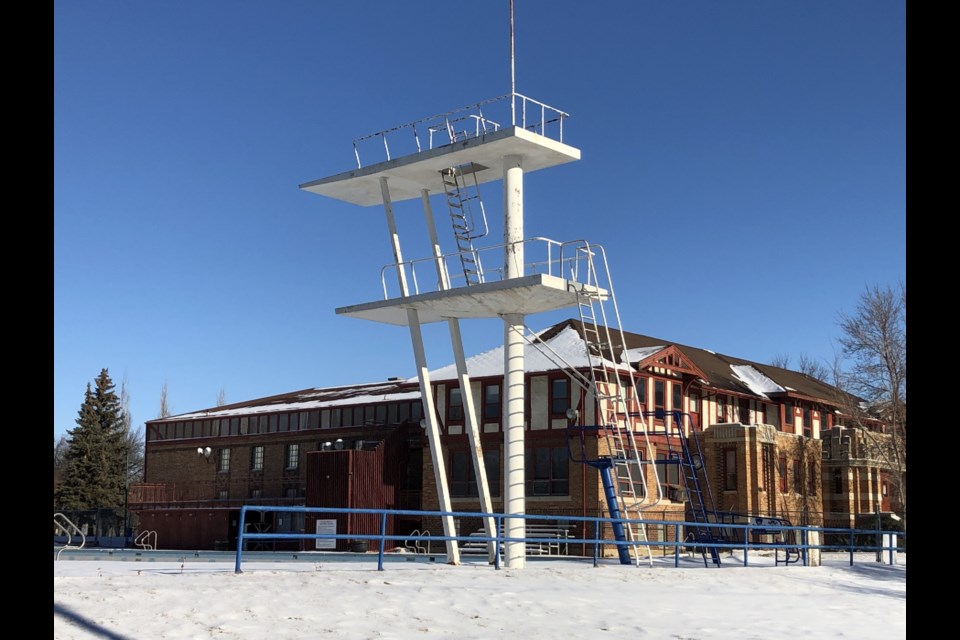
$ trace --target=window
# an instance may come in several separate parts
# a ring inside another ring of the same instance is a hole
[[[778,466],[779,488],[781,493],[787,493],[789,485],[787,475],[787,461],[786,456],[780,456],[778,460]]]
[[[655,410],[662,411],[665,409],[665,381],[661,380],[654,380],[655,398],[654,400]]]
[[[268,427],[267,432],[272,433],[277,432],[278,428],[278,414],[271,414],[269,417]]]
[[[222,500],[228,500],[229,498],[229,491],[226,489],[222,489],[218,491],[217,499]]]
[[[809,406],[804,406],[802,415],[803,423],[803,433],[804,437],[811,438],[812,436],[812,424],[811,411]]]
[[[647,378],[640,378],[636,380],[636,387],[637,401],[639,405],[639,410],[643,412],[646,408],[647,392]]]
[[[789,402],[784,402],[784,424],[789,425],[794,425],[794,408],[793,403]]]
[[[750,400],[742,397],[739,401],[739,408],[738,421],[740,424],[747,425],[751,424],[750,405]]]
[[[218,450],[217,467],[217,471],[220,473],[224,473],[229,472],[230,466],[230,448],[222,448]]]
[[[483,414],[484,420],[494,421],[500,419],[501,413],[500,384],[489,384],[484,386],[484,399]]]
[[[778,429],[776,430],[781,430],[781,421],[779,408],[776,404],[764,403],[764,420],[766,424],[772,425]]]
[[[279,415],[279,431],[286,432],[290,430],[289,426],[289,422],[290,414],[284,413]]]
[[[726,423],[726,400],[725,396],[718,395],[716,398],[717,416],[717,423]]]
[[[683,411],[683,398],[682,385],[675,382],[671,383],[672,391],[672,411]]]
[[[828,411],[824,409],[819,412],[820,423],[820,427],[821,433],[829,429],[828,418]]]
[[[462,397],[460,387],[451,387],[449,390],[449,398],[447,410],[448,420],[450,422],[461,422],[464,418],[463,399]]]
[[[794,487],[794,493],[803,493],[803,486],[802,469],[801,464],[799,460],[795,460],[793,463]]]
[[[477,497],[479,493],[472,457],[470,451],[451,451],[450,480],[450,493],[452,497]],[[496,497],[500,495],[500,454],[498,449],[484,451],[484,464],[490,495]]]
[[[263,471],[264,449],[263,445],[257,445],[252,448],[251,453],[251,471]]]
[[[570,389],[569,380],[565,377],[561,378],[555,378],[550,381],[551,397],[551,414],[565,416],[567,411],[570,407]]]
[[[633,459],[625,464],[618,464],[613,467],[616,469],[618,486],[628,486],[632,483],[635,497],[642,498],[646,496],[646,492],[644,480],[645,467]],[[637,455],[640,461],[644,459],[643,451],[637,451]]]
[[[809,461],[807,469],[808,492],[810,496],[816,496],[817,492],[817,483],[816,466],[814,461]]]
[[[658,452],[656,455],[657,464],[656,465],[658,475],[661,485],[680,486],[679,473],[679,463],[680,461],[678,452]]]
[[[553,495],[569,495],[569,474],[568,455],[566,447],[537,447],[526,452],[526,464],[525,462],[528,495],[538,496]]]
[[[838,494],[843,494],[843,473],[841,469],[835,468],[833,471],[833,493]]]
[[[889,489],[887,481],[883,481],[882,484],[882,496],[886,497],[888,494]]]
[[[734,491],[738,489],[737,473],[736,448],[725,448],[723,451],[723,456],[724,466],[723,471],[724,491]]]
[[[260,488],[252,488],[250,492],[250,495],[251,499],[257,499],[261,498],[262,494],[262,489]]]
[[[285,469],[297,469],[299,465],[299,444],[290,444],[286,446],[285,453]]]

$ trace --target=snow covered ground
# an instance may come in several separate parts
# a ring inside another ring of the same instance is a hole
[[[54,638],[63,640],[97,638],[272,638],[328,638],[361,639],[384,638],[543,638],[556,639],[594,637],[693,639],[869,638],[875,640],[906,638],[906,554],[900,554],[895,565],[876,563],[873,554],[858,554],[852,567],[847,554],[825,555],[820,567],[773,567],[771,559],[751,554],[746,568],[735,553],[724,556],[722,567],[705,567],[701,558],[684,558],[677,569],[671,560],[657,560],[653,566],[623,566],[610,559],[595,567],[589,560],[528,560],[525,569],[499,569],[480,562],[455,566],[419,561],[389,562],[378,572],[375,553],[356,562],[328,561],[244,562],[238,575],[233,562],[143,562],[104,560],[62,560],[54,562]]]

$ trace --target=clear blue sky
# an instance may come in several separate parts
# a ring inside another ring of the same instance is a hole
[[[115,0],[54,2],[54,436],[73,428],[86,385],[106,366],[118,387],[126,377],[135,424],[157,417],[163,383],[174,414],[214,406],[220,388],[230,403],[305,388],[414,375],[407,329],[336,316],[333,308],[379,299],[379,268],[392,259],[381,207],[360,208],[302,191],[298,184],[353,169],[353,138],[510,92],[508,0],[466,4],[435,1],[130,2]],[[766,363],[779,354],[833,361],[840,312],[850,312],[867,285],[895,285],[906,278],[905,205],[905,4],[902,0],[613,2],[515,1],[517,91],[570,113],[564,140],[582,151],[582,160],[525,177],[526,234],[603,244],[610,260],[625,329]],[[500,322],[463,322],[468,354],[492,348],[503,342]],[[425,327],[431,369],[452,362],[445,325]],[[536,330],[576,312],[527,318]],[[501,211],[500,182],[487,198],[496,217]]]

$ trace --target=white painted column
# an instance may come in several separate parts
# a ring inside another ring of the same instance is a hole
[[[504,406],[504,495],[505,533],[507,537],[524,538],[525,520],[508,516],[525,514],[525,434],[524,428],[525,384],[524,343],[523,339],[524,319],[523,314],[504,314]],[[519,156],[506,156],[504,160],[504,256],[505,278],[523,277],[524,273],[523,223],[523,176],[522,161]],[[525,544],[521,542],[505,543],[506,565],[511,568],[523,568],[525,564]]]
[[[414,352],[428,438],[435,476],[440,511],[448,512],[452,510],[441,445],[440,432],[426,360],[418,311],[414,309],[407,309],[407,320]],[[403,260],[389,190],[387,177],[380,177],[380,185],[395,261],[398,266],[398,278],[402,296],[409,296],[405,270],[402,265]],[[460,564],[459,547],[456,540],[446,540],[448,564]],[[444,536],[456,536],[455,524],[452,516],[441,516]]]
[[[480,425],[478,420],[465,358],[459,321],[456,317],[447,319],[464,407],[465,421],[479,495],[481,512],[492,513],[493,509],[480,438]],[[444,291],[450,288],[448,275],[443,261],[428,191],[423,189],[421,193],[426,223],[435,259],[439,288]],[[494,537],[496,526],[493,516],[483,518],[486,537]],[[488,559],[493,562],[497,542],[490,540],[488,544]]]

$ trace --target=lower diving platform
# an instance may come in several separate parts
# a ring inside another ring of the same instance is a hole
[[[607,294],[605,290],[549,274],[540,273],[531,275],[418,294],[337,308],[336,314],[406,327],[408,320],[407,309],[418,310],[420,323],[439,322],[454,318],[463,319],[495,318],[505,314],[529,315],[578,305],[578,296],[585,294],[606,300]]]

